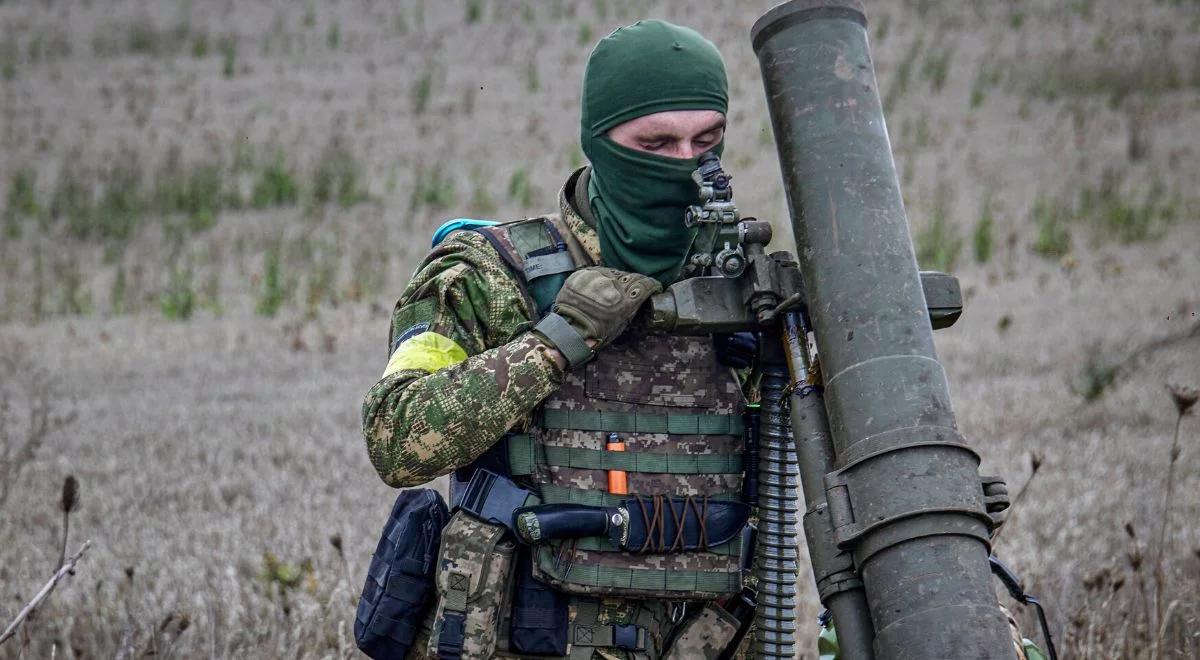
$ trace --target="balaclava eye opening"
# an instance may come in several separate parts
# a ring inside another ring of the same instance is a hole
[[[727,78],[723,61],[715,46],[695,31],[660,20],[645,20],[616,30],[598,43],[587,62],[582,93],[581,147],[593,167],[588,187],[588,202],[597,222],[603,262],[609,267],[650,275],[667,285],[675,281],[695,233],[684,225],[684,210],[698,199],[698,188],[689,176],[697,165],[696,160],[672,158],[627,148],[612,141],[606,134],[611,128],[637,117],[672,110],[714,110],[725,114],[728,106]],[[720,155],[724,142],[713,148]]]

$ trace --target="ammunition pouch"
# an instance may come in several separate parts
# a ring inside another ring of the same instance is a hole
[[[399,493],[370,564],[357,611],[354,629],[356,643],[364,653],[373,658],[403,658],[417,642],[423,622],[434,601],[434,576],[441,532],[449,516],[445,505],[439,493],[428,489],[411,489]]]
[[[568,654],[570,628],[569,597],[533,578],[531,551],[523,546],[518,553],[509,632],[509,648],[516,653],[535,655],[564,656]]]
[[[667,653],[663,656],[664,660],[719,660],[730,646],[738,642],[741,623],[736,617],[714,603],[707,603],[694,615],[684,622],[676,634]]]
[[[436,578],[438,601],[427,649],[427,656],[443,660],[480,659],[491,658],[496,650],[499,623],[509,604],[512,568],[516,544],[505,526],[481,520],[460,509],[451,518],[443,534]]]

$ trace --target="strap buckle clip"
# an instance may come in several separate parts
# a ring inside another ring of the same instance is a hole
[[[479,468],[475,472],[455,503],[455,508],[463,510],[483,520],[504,526],[512,532],[514,528],[513,514],[516,509],[536,502],[538,498],[532,492],[517,485],[509,479],[484,468]]]

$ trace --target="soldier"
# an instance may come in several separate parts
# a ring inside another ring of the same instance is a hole
[[[371,461],[386,484],[411,487],[453,472],[452,495],[462,507],[442,533],[438,605],[414,651],[444,657],[486,657],[531,654],[585,658],[716,657],[734,637],[739,623],[717,603],[742,590],[741,533],[748,508],[742,502],[742,385],[707,337],[644,336],[627,330],[645,300],[678,279],[695,234],[682,219],[699,192],[691,177],[701,153],[722,150],[728,97],[725,67],[715,46],[694,30],[651,19],[615,31],[598,43],[587,62],[582,95],[581,147],[591,164],[572,173],[559,193],[559,213],[493,226],[470,226],[447,237],[423,260],[396,305],[389,332],[390,357],[381,380],[364,397],[363,428]],[[497,487],[478,476],[495,473],[519,490],[518,501],[540,517],[565,504],[625,515],[625,538],[587,534],[537,539],[538,529],[522,530],[537,542],[521,544],[479,511],[503,499]],[[629,519],[641,519],[642,539],[628,539]],[[714,532],[720,521],[737,535]]]

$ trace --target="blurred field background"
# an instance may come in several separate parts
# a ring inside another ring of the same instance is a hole
[[[579,81],[590,46],[614,27],[650,16],[695,27],[720,45],[730,71],[732,97],[726,157],[743,211],[775,222],[781,248],[788,244],[786,207],[748,27],[772,2],[486,1],[2,1],[0,15],[0,625],[7,623],[57,566],[61,533],[58,491],[68,473],[81,483],[68,554],[87,538],[95,544],[20,638],[0,648],[4,657],[352,657],[354,601],[393,493],[373,474],[359,433],[359,401],[385,365],[388,312],[440,222],[451,217],[517,218],[555,209],[557,189],[583,157],[577,146]],[[909,1],[868,3],[872,46],[895,155],[922,267],[954,271],[963,281],[968,311],[957,325],[936,335],[962,428],[984,455],[983,473],[1004,475],[1020,498],[996,550],[1046,602],[1065,658],[1200,658],[1200,418],[1178,416],[1167,384],[1200,386],[1200,5],[1193,1],[1048,0],[981,3]],[[815,659],[817,601],[807,572],[800,579],[803,655]],[[1031,616],[1021,614],[1027,635],[1038,638]]]

